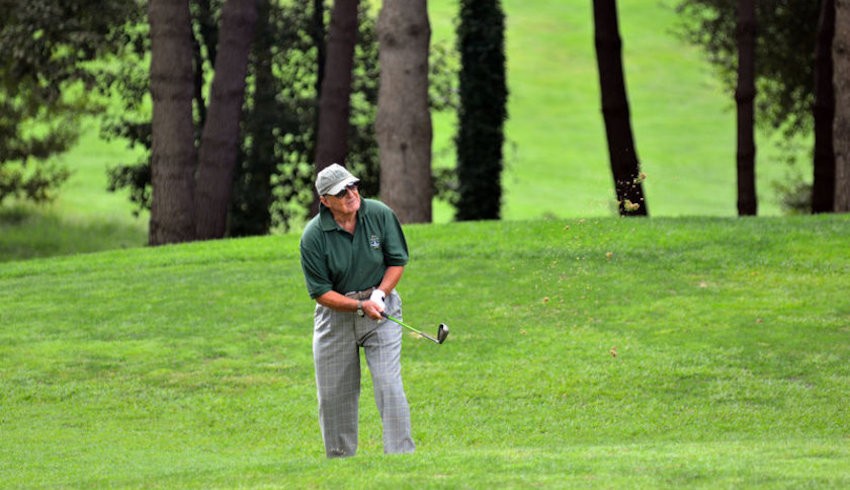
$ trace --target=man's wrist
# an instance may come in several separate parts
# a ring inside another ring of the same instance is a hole
[[[363,307],[363,303],[361,300],[357,300],[356,311],[357,315],[361,317],[365,316],[364,315]]]

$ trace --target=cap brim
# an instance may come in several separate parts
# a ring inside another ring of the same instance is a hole
[[[335,195],[339,193],[344,190],[347,186],[351,184],[358,183],[359,179],[352,177],[340,182],[330,188],[326,194]]]

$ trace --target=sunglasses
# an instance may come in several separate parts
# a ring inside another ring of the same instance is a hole
[[[354,192],[358,190],[358,185],[357,183],[354,183],[347,185],[343,190],[336,194],[333,194],[333,196],[339,199],[346,197],[347,193],[350,191]]]

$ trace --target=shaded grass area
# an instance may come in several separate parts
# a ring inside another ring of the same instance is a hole
[[[133,160],[137,154],[126,149],[124,143],[119,141],[106,142],[100,139],[97,126],[92,120],[80,121],[83,128],[79,145],[64,155],[54,157],[57,164],[67,167],[71,174],[70,178],[59,190],[57,200],[40,206],[13,200],[4,201],[0,209],[0,262],[138,247],[147,244],[148,212],[133,215],[134,208],[123,192],[113,193],[108,191],[107,169]]]
[[[303,287],[295,236],[232,240],[5,263],[0,278],[0,486],[166,488],[515,488],[533,487],[652,488],[842,488],[850,484],[850,419],[843,400],[850,389],[850,308],[845,300],[850,220],[844,216],[777,219],[600,219],[407,226],[412,261],[399,288],[405,302],[405,321],[426,330],[444,321],[453,331],[442,347],[406,336],[403,369],[418,450],[413,456],[385,457],[368,375],[363,375],[360,454],[351,460],[325,461],[317,424],[311,350],[312,304]]]
[[[134,220],[119,217],[107,218],[75,217],[49,209],[23,205],[0,208],[0,262],[102,251],[143,246],[147,243],[146,225]]]

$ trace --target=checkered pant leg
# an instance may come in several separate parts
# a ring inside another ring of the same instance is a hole
[[[358,347],[355,338],[353,315],[336,312],[317,304],[315,315],[315,326],[313,340],[313,350],[319,406],[319,421],[327,458],[352,456],[356,453],[358,441],[358,408],[360,389],[360,360]]]
[[[384,452],[389,454],[414,452],[415,448],[411,435],[410,411],[403,387],[401,372],[402,327],[390,321],[382,321],[373,333],[365,338],[363,344],[365,355],[372,377],[376,404],[382,417]],[[401,316],[400,302],[396,293],[387,298],[387,311],[389,315],[397,318]]]

